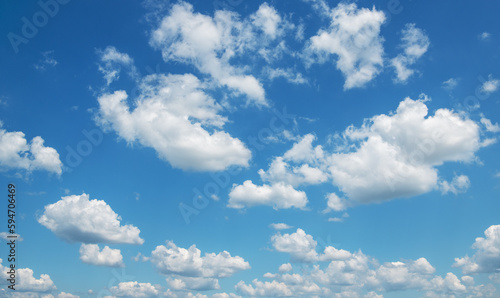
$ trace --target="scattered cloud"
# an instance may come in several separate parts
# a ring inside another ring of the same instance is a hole
[[[415,63],[421,56],[427,52],[430,42],[428,37],[423,30],[417,28],[415,24],[409,22],[402,31],[402,42],[401,46],[404,52],[391,60],[391,64],[396,70],[396,76],[395,82],[400,83],[405,83],[415,72],[415,70],[407,68]]]
[[[161,291],[160,287],[156,285],[152,285],[149,283],[140,283],[136,281],[131,281],[127,282],[121,282],[116,286],[114,286],[109,289],[112,294],[116,297],[157,297],[160,295]]]
[[[106,246],[100,251],[98,244],[82,244],[80,248],[80,259],[85,263],[97,266],[118,267],[124,267],[123,258],[119,249],[112,249]]]
[[[287,224],[283,223],[272,223],[269,225],[272,229],[277,230],[281,230],[293,228],[293,227]]]
[[[139,237],[140,230],[136,227],[132,225],[120,225],[121,217],[113,211],[109,205],[103,200],[89,199],[89,195],[84,193],[81,195],[74,195],[63,197],[57,202],[46,206],[42,216],[38,217],[38,222],[50,230],[57,236],[68,242],[97,243],[108,243],[141,244],[145,241]]]
[[[485,127],[488,132],[496,133],[500,132],[500,127],[498,123],[493,124],[489,119],[482,117],[481,117],[480,121]]]
[[[9,169],[20,169],[25,170],[29,173],[36,170],[43,170],[60,175],[62,172],[62,163],[60,160],[58,152],[53,148],[44,146],[44,139],[39,136],[34,137],[29,144],[28,143],[23,132],[18,131],[14,132],[9,132],[1,128],[2,124],[0,121],[0,168]]]
[[[138,77],[138,73],[134,65],[134,61],[128,54],[119,52],[115,47],[109,46],[102,50],[98,50],[97,53],[100,58],[101,62],[99,66],[99,70],[103,75],[106,82],[108,86],[113,82],[119,79],[119,75],[122,69],[123,68],[127,69],[129,76],[135,79]]]
[[[156,247],[152,253],[150,261],[160,273],[168,276],[167,282],[171,288],[178,290],[204,290],[219,289],[218,278],[226,278],[231,276],[240,271],[250,269],[249,263],[239,256],[232,257],[229,252],[225,251],[217,254],[213,253],[206,253],[201,257],[201,251],[193,245],[187,249],[178,247],[172,241],[167,241],[166,246],[162,245]]]
[[[240,209],[260,205],[264,205],[271,206],[275,209],[287,209],[293,207],[303,209],[306,207],[308,201],[305,192],[296,190],[290,185],[283,183],[282,182],[270,185],[265,184],[261,186],[253,184],[251,180],[247,180],[241,185],[234,184],[229,194],[229,201],[227,206],[230,208]]]
[[[30,292],[39,293],[48,293],[53,291],[57,289],[49,275],[45,274],[41,274],[39,279],[35,278],[33,270],[28,268],[20,268],[16,270],[17,274],[16,279],[16,292],[23,292],[21,293]],[[0,259],[0,276],[4,284],[9,277],[7,273],[8,269],[2,265],[2,259]]]
[[[472,246],[476,251],[471,258],[467,255],[461,258],[455,258],[454,267],[461,267],[464,274],[485,273],[494,273],[500,271],[500,225],[491,225],[484,233],[486,238],[480,237],[476,238],[475,242]]]
[[[491,39],[491,33],[488,32],[484,32],[478,35],[478,39],[483,41],[487,41]]]
[[[58,61],[53,57],[54,51],[52,50],[53,51],[48,51],[42,52],[42,57],[44,57],[37,62],[34,66],[36,70],[42,71],[46,70],[47,67],[55,67],[58,63]]]
[[[365,8],[358,9],[355,3],[348,4],[344,3],[339,3],[335,8],[330,9],[325,2],[321,1],[321,11],[329,15],[331,22],[328,28],[320,29],[315,36],[310,38],[305,47],[305,58],[306,64],[319,63],[324,63],[330,60],[333,54],[335,57],[336,68],[342,72],[345,78],[344,89],[349,89],[357,87],[362,87],[375,78],[381,71],[383,67],[383,39],[380,35],[380,28],[386,19],[384,13],[373,8],[372,10]]]
[[[443,181],[442,180],[439,184],[442,194],[446,194],[450,192],[456,195],[459,193],[463,193],[467,191],[467,190],[470,186],[470,181],[468,177],[464,175],[458,175],[460,176],[455,175],[455,176],[451,182]]]
[[[487,81],[485,81],[481,87],[481,91],[487,94],[493,93],[493,92],[497,91],[500,85],[500,80],[496,79],[493,78],[491,74],[490,74]]]
[[[458,86],[458,79],[452,78],[450,78],[442,83],[443,90],[444,89],[450,91],[454,89]]]

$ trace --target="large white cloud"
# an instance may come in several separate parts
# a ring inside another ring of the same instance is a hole
[[[270,185],[265,184],[261,186],[253,184],[251,180],[247,180],[241,185],[233,185],[229,195],[228,207],[238,209],[260,205],[264,205],[271,206],[275,209],[285,209],[293,207],[303,209],[306,207],[308,201],[305,192],[295,190],[291,185],[281,182]]]
[[[295,28],[282,18],[275,9],[266,3],[262,4],[256,12],[241,20],[236,13],[225,10],[216,10],[213,17],[199,13],[194,12],[191,4],[184,2],[180,2],[172,6],[168,15],[164,17],[157,29],[152,32],[150,43],[155,47],[161,49],[164,60],[169,61],[177,61],[194,65],[202,74],[207,74],[220,86],[225,86],[238,94],[242,94],[247,98],[247,102],[260,106],[268,105],[262,84],[256,77],[248,73],[252,65],[237,65],[232,58],[242,56],[247,58],[258,56],[269,62],[280,56],[286,47],[280,37],[288,30]]]
[[[122,138],[131,144],[137,142],[144,146],[154,148],[161,159],[167,160],[173,167],[187,170],[212,171],[223,170],[230,166],[247,166],[251,153],[240,140],[232,137],[220,129],[228,119],[218,114],[223,108],[203,91],[203,84],[194,75],[185,75],[151,75],[145,78],[140,86],[140,94],[135,103],[135,108],[130,107],[127,101],[128,96],[125,91],[117,91],[113,93],[103,94],[98,98],[99,104],[99,122],[106,127],[110,127]]]
[[[447,162],[460,162],[471,163],[476,161],[476,152],[485,144],[481,139],[481,129],[478,123],[461,114],[448,109],[438,109],[430,116],[426,103],[429,99],[424,95],[419,100],[407,98],[400,102],[395,112],[377,115],[365,120],[361,127],[349,126],[342,134],[330,139],[339,144],[333,144],[334,149],[327,151],[320,145],[313,145],[317,137],[307,134],[297,141],[283,156],[275,157],[270,164],[268,170],[259,171],[262,180],[276,185],[280,183],[297,187],[318,184],[331,181],[343,194],[328,193],[326,211],[341,211],[358,204],[376,203],[397,198],[416,196],[434,190],[441,189],[443,193],[451,192],[455,193],[464,192],[471,185],[467,175],[456,175],[450,183],[438,175],[438,167]],[[260,188],[248,182],[248,187],[239,186],[241,196],[249,198],[253,188]],[[253,204],[271,203],[254,199]],[[235,188],[230,192],[230,202]]]
[[[132,225],[120,225],[121,217],[113,211],[109,205],[103,200],[89,199],[89,195],[84,193],[81,195],[74,195],[63,197],[57,202],[46,206],[42,215],[38,218],[38,222],[46,227],[59,237],[70,242],[97,243],[114,243],[141,244],[145,241],[139,237],[140,230],[136,227]]]
[[[306,47],[306,59],[307,63],[318,62],[322,63],[328,61],[331,54],[336,56],[336,66],[344,75],[346,79],[344,85],[344,89],[350,89],[356,87],[362,87],[375,78],[376,75],[380,73],[383,67],[383,39],[380,35],[380,27],[385,22],[385,17],[384,13],[373,8],[372,10],[365,8],[358,9],[356,4],[339,3],[334,9],[328,8],[326,4],[321,0],[323,13],[325,9],[331,20],[329,28],[319,30],[315,36],[311,37]]]
[[[44,146],[44,140],[39,136],[34,137],[29,144],[28,143],[23,132],[9,132],[2,128],[2,123],[0,120],[0,168],[11,169],[21,169],[29,172],[37,170],[43,170],[54,173],[58,175],[62,174],[62,163],[60,160],[58,152],[53,148]]]
[[[415,70],[407,68],[415,63],[421,56],[427,52],[430,42],[428,37],[423,30],[417,28],[415,24],[411,23],[406,25],[402,31],[401,46],[404,52],[391,60],[391,64],[395,69],[397,75],[395,82],[404,83],[408,80],[410,76],[414,74]],[[449,79],[449,84],[453,83]]]
[[[106,246],[101,250],[97,244],[82,244],[80,248],[80,259],[85,263],[97,266],[118,267],[124,267],[123,258],[119,249],[112,249]]]
[[[474,243],[471,247],[476,250],[475,254],[471,257],[467,256],[467,255],[461,258],[455,258],[454,267],[461,267],[464,274],[477,273],[494,273],[500,271],[500,225],[493,225],[484,231],[485,237],[477,237]]]
[[[153,285],[149,283],[140,283],[136,281],[132,281],[128,282],[121,282],[116,286],[110,287],[110,292],[116,297],[158,297],[160,293],[160,289],[159,286]]]
[[[157,246],[151,255],[151,262],[161,274],[168,275],[167,282],[173,290],[205,290],[220,289],[218,278],[226,278],[231,276],[240,271],[250,269],[250,265],[242,257],[236,256],[233,257],[229,252],[224,251],[217,254],[213,253],[206,253],[201,257],[201,251],[193,245],[187,249],[178,247],[171,241],[167,241],[166,246],[163,245]]]

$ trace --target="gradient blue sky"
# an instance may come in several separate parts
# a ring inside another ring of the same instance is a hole
[[[499,3],[492,1],[271,1],[69,1],[43,0],[39,2],[3,1],[0,5],[0,58],[0,183],[6,195],[8,182],[17,186],[18,254],[18,290],[14,293],[6,288],[7,248],[1,248],[1,297],[392,297],[498,297],[500,289],[500,162],[498,158],[500,59]],[[6,224],[7,200],[0,207]]]

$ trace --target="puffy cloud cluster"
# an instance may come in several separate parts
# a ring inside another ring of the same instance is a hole
[[[106,246],[101,250],[97,244],[82,244],[80,248],[80,259],[85,263],[97,266],[120,267],[124,267],[123,258],[119,249],[112,249]]]
[[[225,251],[217,254],[213,253],[206,253],[201,257],[201,251],[193,245],[187,249],[178,247],[172,241],[167,241],[166,246],[163,245],[157,246],[151,255],[151,263],[155,266],[159,273],[169,276],[166,281],[173,290],[206,290],[219,289],[218,278],[224,278],[229,277],[239,271],[250,269],[249,263],[239,256],[232,257],[229,252]]]
[[[110,292],[116,297],[158,297],[160,293],[160,289],[159,286],[152,285],[149,283],[140,283],[136,281],[132,281],[128,282],[121,282],[116,286],[110,287]]]
[[[225,10],[216,10],[213,17],[199,13],[195,13],[191,4],[185,2],[181,2],[173,5],[168,15],[164,17],[157,29],[153,31],[150,43],[156,48],[161,49],[164,60],[169,61],[176,61],[194,65],[201,73],[209,75],[217,85],[226,87],[236,93],[244,95],[247,99],[247,103],[263,106],[268,105],[262,83],[253,75],[247,73],[245,65],[237,65],[233,59],[242,55],[260,57],[269,63],[279,57],[287,49],[281,37],[287,32],[295,28],[289,23],[272,7],[266,3],[262,4],[256,12],[241,20],[236,13]]]
[[[467,256],[467,255],[461,258],[455,258],[454,267],[461,267],[464,274],[483,273],[494,273],[500,271],[500,225],[493,225],[484,231],[485,237],[477,237],[474,243],[471,247],[476,250],[475,254],[471,257]]]
[[[316,137],[311,134],[305,135],[281,156],[274,158],[266,171],[261,169],[259,173],[262,180],[272,185],[289,185],[289,189],[306,185],[313,185],[331,181],[343,194],[331,193],[327,195],[327,211],[342,211],[351,206],[386,201],[397,198],[416,196],[440,188],[443,193],[463,193],[471,183],[466,175],[456,175],[450,183],[439,177],[438,167],[447,162],[474,162],[476,158],[475,154],[485,144],[481,140],[481,129],[478,123],[461,114],[448,109],[438,109],[430,116],[426,103],[429,99],[424,96],[417,100],[407,98],[400,102],[395,112],[377,115],[365,120],[361,127],[349,126],[341,135],[337,135],[336,141],[342,143],[329,153],[320,145],[313,146]],[[242,185],[234,186],[230,194],[230,206],[232,205],[234,190],[241,190],[241,195],[247,198],[247,206],[261,204],[272,205],[259,195],[260,188],[255,186],[251,181],[247,181]],[[294,197],[288,194],[284,203],[282,199],[275,199],[271,203],[282,207],[296,205]]]
[[[222,108],[216,101],[203,91],[203,84],[194,75],[150,75],[143,80],[140,86],[140,94],[133,111],[127,102],[128,94],[124,91],[117,91],[107,94],[103,94],[98,98],[99,104],[99,123],[105,127],[109,127],[130,144],[137,142],[144,146],[154,148],[160,157],[167,161],[174,167],[187,170],[210,171],[223,170],[230,166],[247,166],[251,153],[240,140],[232,137],[221,129],[228,119],[219,114]]]
[[[279,266],[279,273],[266,273],[263,277],[270,280],[265,282],[255,278],[250,285],[241,280],[235,287],[237,291],[243,295],[263,297],[295,296],[300,297],[384,297],[378,293],[412,290],[423,292],[429,297],[442,297],[446,296],[471,297],[481,296],[493,297],[496,289],[490,285],[482,285],[474,286],[474,279],[470,276],[465,275],[460,279],[450,271],[444,277],[435,275],[435,269],[424,257],[419,259],[380,263],[375,259],[369,257],[361,252],[351,252],[327,246],[322,254],[316,251],[317,243],[312,236],[307,234],[300,228],[295,233],[282,235],[278,233],[270,238],[274,248],[278,251],[289,253],[293,262],[298,262],[297,267],[301,270],[295,270],[290,263]]]
[[[46,206],[42,215],[38,218],[38,222],[50,230],[57,236],[68,242],[97,243],[104,243],[141,244],[145,241],[139,237],[140,230],[136,227],[132,225],[120,225],[121,217],[113,211],[109,205],[103,200],[89,199],[89,195],[84,193],[81,195],[74,195],[63,197],[57,202]]]
[[[30,172],[37,170],[43,170],[60,175],[62,172],[62,163],[60,160],[58,152],[53,148],[44,146],[44,139],[39,136],[35,137],[28,143],[24,133],[19,131],[13,132],[9,132],[2,128],[2,123],[0,120],[0,168],[9,169],[21,169]]]
[[[344,75],[346,79],[344,85],[344,89],[350,89],[356,87],[362,87],[372,80],[376,75],[380,73],[383,67],[383,56],[384,52],[382,43],[383,39],[380,35],[380,27],[385,22],[385,17],[384,13],[373,8],[372,10],[365,8],[358,9],[356,4],[339,3],[334,9],[329,9],[323,1],[323,9],[327,9],[328,14],[331,19],[329,28],[324,29],[320,29],[316,35],[311,37],[306,47],[305,53],[307,57],[306,61],[323,63],[330,60],[330,56],[335,55],[335,59],[336,66]]]
[[[45,274],[41,274],[39,279],[35,278],[33,270],[29,268],[20,268],[16,270],[16,286],[15,288],[17,292],[21,292],[26,295],[30,293],[34,295],[38,293],[47,293],[53,291],[57,289],[49,275]],[[0,283],[0,285],[8,283],[7,279],[10,278],[7,273],[9,269],[8,268],[8,264],[5,268],[2,264],[3,259],[0,259],[0,276],[2,280]]]

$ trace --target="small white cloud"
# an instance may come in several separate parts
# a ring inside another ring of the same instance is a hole
[[[327,195],[327,208],[322,212],[326,213],[332,211],[341,211],[345,210],[348,206],[346,205],[349,203],[345,199],[338,197],[338,195],[334,193],[331,193]]]
[[[17,241],[23,241],[23,238],[18,234],[13,234],[5,232],[0,232],[0,238],[5,240],[8,241],[15,239]],[[8,236],[14,236],[17,238],[12,238]]]
[[[498,123],[493,124],[489,119],[482,117],[480,120],[480,121],[485,127],[487,131],[491,132],[496,133],[500,132],[500,127]]]
[[[305,55],[306,63],[310,64],[314,62],[323,63],[328,61],[332,55],[336,56],[336,67],[344,74],[345,78],[344,89],[349,89],[357,87],[362,87],[375,78],[381,71],[383,67],[383,39],[380,35],[380,28],[386,19],[384,13],[375,9],[360,8],[359,10],[355,3],[348,4],[344,3],[340,3],[333,9],[328,8],[327,4],[322,2],[321,11],[329,15],[331,19],[330,27],[326,29],[320,29],[315,36],[311,37],[306,46]]]
[[[442,194],[446,194],[450,192],[456,195],[459,193],[463,193],[467,191],[467,190],[470,186],[470,181],[468,177],[464,175],[458,175],[460,176],[455,175],[455,176],[451,182],[445,181],[441,181],[440,184],[440,188],[442,192]]]
[[[294,227],[284,223],[271,223],[269,226],[274,229],[277,230],[281,230],[293,228]]]
[[[158,297],[160,294],[160,287],[155,285],[151,285],[150,283],[140,283],[136,281],[131,281],[129,282],[121,282],[116,286],[114,286],[109,289],[112,294],[116,297]]]
[[[42,216],[38,217],[38,222],[50,230],[56,235],[64,240],[71,242],[96,243],[114,243],[141,244],[145,241],[139,237],[140,230],[136,227],[132,225],[120,225],[121,217],[116,214],[106,202],[102,200],[90,200],[89,195],[85,194],[79,195],[75,195],[63,197],[58,202],[46,206]]]
[[[278,269],[280,273],[289,272],[293,270],[291,269],[293,269],[291,264],[289,263],[284,264],[280,265],[279,269]]]
[[[491,74],[490,76],[489,74],[488,81],[485,81],[481,87],[481,91],[482,91],[485,93],[489,94],[494,92],[497,91],[500,85],[500,80],[496,79],[493,78]]]
[[[35,278],[33,270],[29,268],[18,268],[17,271],[16,282],[17,280],[16,288],[16,292],[34,292],[37,298],[38,297],[37,293],[47,293],[56,290],[56,287],[48,274],[41,274],[39,279]],[[0,259],[0,276],[4,282],[3,283],[4,285],[7,281],[5,280],[10,277],[7,276],[8,269],[2,265],[2,259]]]
[[[416,63],[416,62],[428,49],[430,42],[428,37],[423,30],[419,29],[412,23],[408,23],[402,31],[403,34],[401,47],[403,48],[404,52],[391,60],[391,65],[395,68],[397,77],[394,82],[405,83],[415,71],[409,68],[408,67]]]
[[[97,266],[116,267],[124,267],[123,258],[119,249],[112,249],[106,246],[100,251],[98,244],[82,244],[80,248],[80,259],[85,263]]]
[[[251,180],[247,180],[241,185],[234,184],[229,194],[229,201],[227,206],[230,208],[240,209],[260,205],[264,205],[271,206],[275,209],[287,209],[293,207],[303,209],[306,207],[308,201],[305,192],[296,190],[290,185],[283,183],[282,182],[270,185],[265,184],[261,186],[253,184]]]
[[[442,83],[442,87],[447,90],[450,91],[454,89],[455,89],[458,84],[458,80],[454,78],[450,78]]]
[[[188,277],[220,278],[229,277],[239,271],[250,269],[249,263],[239,256],[232,257],[229,252],[225,251],[217,254],[213,253],[206,253],[202,258],[200,250],[193,245],[187,249],[178,247],[172,241],[167,241],[167,246],[163,245],[157,246],[151,254],[151,263],[155,266],[159,273],[167,275],[174,275]]]
[[[479,40],[486,41],[490,40],[491,36],[491,33],[487,32],[484,32],[480,34],[479,33],[478,38]]]
[[[44,140],[39,136],[34,137],[29,144],[26,139],[24,133],[19,131],[15,132],[9,132],[1,128],[2,124],[0,121],[0,168],[11,169],[22,169],[28,172],[39,170],[43,170],[54,173],[58,175],[62,174],[62,163],[60,160],[58,152],[53,148],[44,146]]]
[[[135,68],[133,60],[128,54],[119,52],[115,47],[109,46],[102,50],[98,50],[97,53],[99,56],[102,64],[99,65],[99,70],[103,75],[108,85],[115,81],[119,79],[119,75],[123,67],[124,68],[128,69],[129,76],[135,79],[138,75],[136,68]]]

